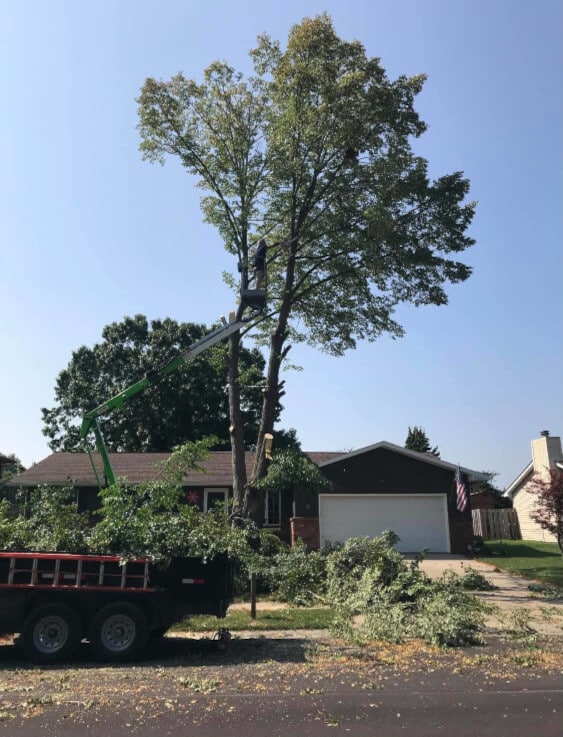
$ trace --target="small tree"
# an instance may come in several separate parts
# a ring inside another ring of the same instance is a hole
[[[423,428],[415,425],[412,429],[409,425],[407,437],[405,443],[405,448],[418,452],[424,453],[427,452],[431,453],[437,457],[440,457],[438,446],[431,448],[429,440]]]
[[[527,492],[536,495],[535,509],[530,514],[531,518],[543,528],[555,536],[560,550],[563,557],[563,472],[556,468],[551,468],[547,476],[534,475]]]
[[[13,453],[6,455],[0,454],[0,489],[9,479],[25,470],[26,470],[17,456]]]
[[[293,449],[276,452],[265,476],[256,482],[256,488],[274,492],[287,490],[293,488],[299,488],[311,493],[316,493],[328,488],[330,484],[317,465],[301,452]]]

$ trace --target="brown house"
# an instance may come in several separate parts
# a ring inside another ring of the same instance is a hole
[[[311,452],[306,454],[321,468],[329,483],[326,492],[313,494],[297,489],[266,496],[265,524],[279,531],[280,536],[289,542],[302,537],[313,549],[325,542],[343,541],[356,536],[375,536],[388,529],[397,533],[401,540],[397,547],[401,552],[415,552],[427,547],[433,552],[466,553],[473,536],[470,502],[463,513],[456,508],[455,477],[456,466],[431,455],[415,452],[384,441],[352,452]],[[71,485],[78,489],[79,509],[94,510],[99,504],[97,483],[87,455],[80,453],[55,453],[10,481],[10,488],[31,488],[40,485]],[[227,499],[232,491],[231,455],[229,451],[216,451],[202,464],[206,472],[190,472],[183,481],[187,503],[196,504],[204,513],[217,502]],[[118,453],[109,455],[115,474],[133,483],[159,479],[167,453]],[[484,480],[487,475],[462,468],[463,480]],[[247,466],[250,471],[254,453],[247,453]]]

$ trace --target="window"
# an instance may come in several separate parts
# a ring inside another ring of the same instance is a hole
[[[281,495],[279,490],[274,492],[268,491],[266,493],[265,516],[265,524],[268,526],[274,526],[279,527],[281,522],[281,516],[280,512],[281,508]]]
[[[206,512],[210,511],[218,502],[226,503],[228,496],[228,488],[205,488],[204,491],[204,507],[203,511]]]

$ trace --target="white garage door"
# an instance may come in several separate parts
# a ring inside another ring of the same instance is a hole
[[[319,507],[321,544],[328,541],[341,542],[353,537],[365,536],[374,537],[386,530],[393,530],[401,539],[396,548],[401,552],[416,552],[428,547],[433,552],[450,552],[450,546],[446,498],[445,494],[391,494],[387,495],[328,494],[319,496]]]

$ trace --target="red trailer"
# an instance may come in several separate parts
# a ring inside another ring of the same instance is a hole
[[[115,556],[36,552],[0,552],[0,634],[19,633],[22,646],[27,655],[36,662],[51,663],[67,659],[76,653],[82,640],[89,640],[98,658],[115,661],[128,660],[140,652],[150,637],[163,635],[170,626],[190,614],[211,614],[224,618],[232,595],[232,567],[226,555],[219,555],[208,561],[197,558],[176,558],[164,567],[143,559],[125,561]]]

